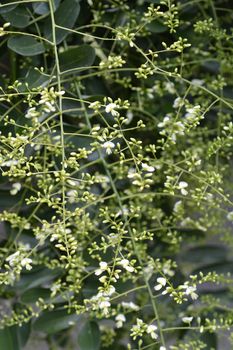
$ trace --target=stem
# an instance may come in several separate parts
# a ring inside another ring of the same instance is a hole
[[[66,245],[66,250],[67,256],[69,259],[70,254],[69,254],[67,238],[66,229],[66,210],[65,187],[64,179],[65,173],[65,151],[64,134],[62,106],[62,97],[60,93],[59,95],[59,101],[58,103],[59,109],[58,113],[60,122],[60,128],[61,144],[62,152],[61,171],[62,179],[61,177],[62,195],[62,220],[65,245]],[[56,31],[55,29],[56,25],[54,15],[54,0],[49,0],[50,13],[51,17],[52,29],[52,37],[54,49],[55,62],[56,66],[57,78],[57,82],[58,92],[61,92],[61,87],[60,68],[58,52],[56,44]]]

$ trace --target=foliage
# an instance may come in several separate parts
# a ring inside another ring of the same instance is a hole
[[[148,349],[222,349],[221,341],[222,333],[228,331],[227,345],[230,350],[233,338],[232,289],[232,225],[233,219],[231,178],[232,174],[233,114],[232,6],[230,0],[160,0],[102,0],[29,0],[11,1],[7,0],[0,3],[1,66],[0,91],[1,127],[0,141],[1,197],[0,284],[1,288],[0,347],[14,350],[34,347],[33,340],[42,339],[50,349],[113,350]]]

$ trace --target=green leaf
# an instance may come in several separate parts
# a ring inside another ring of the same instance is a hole
[[[220,65],[218,61],[217,63],[217,60],[207,60],[203,62],[202,66],[208,71],[212,73],[216,73],[216,74],[218,73],[220,69]]]
[[[36,272],[35,269],[34,269],[28,272],[26,272],[21,275],[21,279],[15,284],[16,288],[21,290],[25,290],[39,286],[52,280],[60,274],[60,269],[50,270],[46,268],[42,268],[44,269],[38,269]]]
[[[12,11],[2,14],[2,16],[6,21],[11,23],[11,25],[17,28],[24,28],[28,26],[30,20],[30,16],[25,6],[19,6]]]
[[[100,348],[100,333],[99,328],[97,323],[93,321],[88,321],[83,327],[80,332],[78,336],[78,343],[80,347],[80,350],[99,350]]]
[[[9,0],[1,0],[0,7],[0,14],[6,13],[11,11],[17,7],[18,5],[17,3],[15,4],[10,5],[10,4]]]
[[[73,47],[63,52],[59,55],[59,59],[60,63],[61,71],[65,71],[71,69],[81,67],[91,66],[93,63],[95,59],[95,51],[91,46],[87,45],[82,45],[78,47]]]
[[[213,271],[219,274],[224,274],[233,273],[233,262],[219,262],[221,263],[210,264],[206,266],[200,267],[191,272],[194,274],[196,274],[200,272],[203,272],[203,274],[206,274]]]
[[[44,52],[45,50],[44,45],[40,42],[38,42],[34,37],[28,36],[20,35],[18,36],[14,36],[9,38],[7,44],[10,49],[15,52],[23,56],[32,56],[40,54]]]
[[[45,87],[49,81],[50,79],[51,78],[47,76],[40,73],[40,71],[34,69],[34,68],[30,68],[32,69],[29,69],[24,78],[18,80],[23,84],[19,86],[19,91],[22,92],[28,91],[28,88],[31,89],[39,87]]]
[[[205,332],[207,333],[201,335],[200,338],[200,340],[204,342],[207,346],[207,349],[217,349],[217,337],[215,333],[209,333]]]
[[[55,13],[54,18],[55,16],[55,23],[60,26],[65,27],[68,29],[74,28],[73,27],[79,14],[80,10],[79,0],[64,0]],[[48,40],[52,41],[53,40],[52,29],[51,20],[49,17],[48,19],[45,23],[44,30],[44,35]],[[69,34],[69,30],[67,30],[56,28],[56,43],[58,44],[62,42],[67,36]]]
[[[28,324],[25,324],[20,327],[19,326],[7,327],[3,329],[0,329],[0,349],[3,350],[19,350],[23,349],[24,345],[26,344],[29,337],[31,328],[30,327],[30,323],[26,323]]]
[[[68,328],[76,323],[76,321],[81,317],[76,314],[69,314],[68,315],[67,310],[61,309],[63,310],[57,310],[44,312],[35,322],[33,326],[33,329],[37,331],[43,332],[47,334],[52,334],[63,330]]]
[[[2,190],[1,188],[0,193],[0,206],[1,210],[3,207],[5,210],[11,208],[9,207],[13,207],[20,199],[20,193],[19,193],[15,196],[13,196],[9,194],[9,190]],[[4,179],[5,178],[1,177],[1,181],[4,181]]]
[[[215,333],[212,333],[206,332],[202,334],[200,334],[199,339],[201,341],[206,344],[206,345],[205,349],[212,350],[216,349],[220,349],[217,345],[217,337]],[[189,330],[185,333],[185,337],[183,338],[183,342],[187,342],[190,341],[191,336],[192,338],[193,332],[190,330]]]
[[[29,323],[25,323],[20,327],[17,325],[16,325],[12,327],[13,331],[17,334],[17,338],[20,345],[20,349],[23,349],[29,339],[31,331],[31,322],[27,322]]]
[[[36,2],[32,4],[33,9],[35,13],[41,15],[45,15],[50,13],[50,9],[48,4],[46,3]],[[55,10],[57,9],[59,5],[61,0],[54,0]]]
[[[155,20],[153,21],[147,25],[147,29],[153,33],[162,33],[168,30],[168,27],[163,24],[159,21],[157,20]]]
[[[37,288],[32,288],[25,291],[21,296],[21,302],[26,304],[35,303],[39,298],[43,298],[46,301],[51,301],[51,303],[62,303],[64,302],[64,298],[60,295],[59,294],[55,297],[51,298],[51,290],[47,288],[35,287]],[[71,295],[72,293],[70,292],[69,294]]]
[[[80,102],[66,99],[64,99],[62,103],[62,108],[64,113],[67,115],[74,117],[82,117],[82,110]]]
[[[5,328],[1,330],[0,331],[0,349],[15,350],[20,350],[19,345],[17,341],[16,333],[15,335],[11,328]]]
[[[221,261],[225,261],[226,260],[227,252],[225,248],[226,247],[221,246],[213,245],[208,244],[208,245],[199,246],[188,249],[188,250],[181,254],[180,260],[183,262],[186,261],[192,263],[203,265],[206,265],[215,262]]]
[[[44,288],[40,288],[40,287],[38,288],[33,288],[26,291],[21,295],[21,301],[24,303],[33,303],[37,301],[39,299],[37,298],[42,298],[46,301],[50,299],[51,290]]]

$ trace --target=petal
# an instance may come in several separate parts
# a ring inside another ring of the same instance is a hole
[[[165,278],[163,277],[159,277],[158,279],[157,277],[157,282],[163,286],[165,286],[167,282]]]
[[[160,284],[157,285],[153,288],[157,291],[161,290],[163,286]]]

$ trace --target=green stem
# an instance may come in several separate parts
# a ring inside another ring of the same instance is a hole
[[[61,188],[62,194],[62,217],[64,240],[65,241],[67,257],[69,258],[70,254],[69,253],[67,237],[66,230],[66,210],[65,187],[65,178],[64,180],[65,172],[65,152],[64,133],[62,105],[62,97],[60,93],[58,102],[59,110],[60,130],[61,142],[62,154],[61,169],[62,177],[61,182],[62,190]],[[56,44],[56,29],[55,31],[56,25],[54,15],[54,0],[49,0],[50,13],[51,17],[52,29],[52,37],[54,49],[55,63],[56,64],[57,80],[58,92],[61,92],[61,79],[60,74],[61,76],[60,68],[58,52]]]

